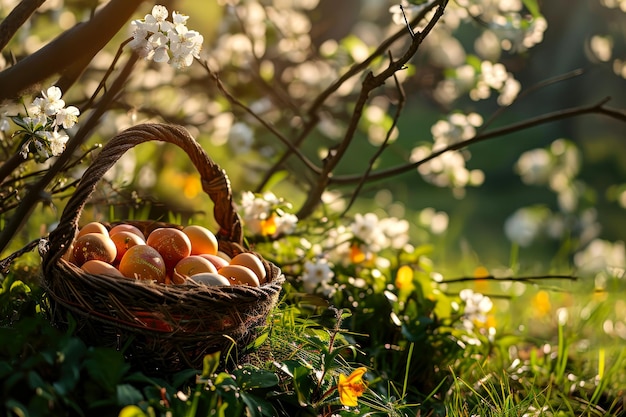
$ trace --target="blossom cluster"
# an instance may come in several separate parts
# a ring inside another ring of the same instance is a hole
[[[467,344],[477,346],[483,344],[476,334],[481,334],[485,335],[492,341],[496,333],[495,321],[493,313],[494,302],[487,296],[479,292],[476,292],[470,289],[465,289],[458,293],[463,306],[458,306],[455,301],[452,306],[456,309],[462,307],[462,313],[460,325],[467,333],[462,335],[456,342],[463,347]]]
[[[284,210],[291,207],[290,205],[270,192],[259,195],[248,191],[242,194],[239,208],[242,215],[242,219],[248,232],[254,235],[273,237],[292,234],[298,222],[297,216]]]
[[[193,63],[193,58],[198,58],[204,39],[202,35],[194,30],[189,30],[186,25],[189,17],[175,11],[172,14],[172,21],[167,20],[169,13],[166,7],[159,5],[155,5],[150,14],[145,15],[144,19],[132,20],[131,25],[133,31],[130,46],[143,58],[161,63],[169,63],[177,69],[188,67]]]
[[[334,268],[358,266],[386,269],[390,267],[390,262],[388,258],[380,254],[386,250],[401,250],[407,247],[409,240],[409,221],[393,217],[379,218],[377,214],[371,212],[363,214],[357,213],[349,224],[341,224],[329,230],[320,244],[312,245],[312,251],[315,255],[313,259],[305,262],[301,277],[304,290],[309,293],[319,293],[328,297],[333,295],[337,289],[337,285],[333,280],[335,276]]]
[[[26,116],[17,115],[11,118],[21,129],[15,132],[14,136],[24,135],[24,139],[21,146],[20,152],[23,158],[27,158],[32,146],[40,160],[44,160],[52,156],[58,156],[63,153],[66,144],[69,138],[63,129],[70,129],[76,124],[81,111],[75,106],[67,106],[62,98],[62,91],[57,86],[52,86],[41,92],[41,97],[37,97],[29,104],[25,106]],[[11,126],[5,118],[0,124],[0,131],[7,132]]]
[[[466,162],[470,155],[468,151],[464,152],[447,152],[429,161],[418,166],[417,170],[425,180],[439,187],[450,187],[458,197],[462,196],[464,188],[469,185],[476,186],[482,184],[484,177],[482,170],[467,170]],[[418,162],[429,156],[432,152],[436,152],[456,143],[472,138],[476,133],[476,127],[480,126],[483,121],[481,116],[475,113],[467,114],[453,113],[443,120],[439,120],[431,129],[434,140],[432,148],[426,145],[421,145],[413,149],[410,158],[412,162]]]

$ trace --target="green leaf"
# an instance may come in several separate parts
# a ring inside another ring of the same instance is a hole
[[[309,403],[313,389],[313,381],[310,375],[310,369],[303,366],[301,366],[294,369],[293,371],[294,379],[293,377],[294,388],[296,392],[298,402],[302,407],[306,407]]]
[[[264,332],[259,335],[248,347],[250,349],[258,349],[267,340],[269,336],[269,332]]]
[[[142,393],[136,388],[129,384],[121,384],[116,387],[116,394],[118,405],[124,405],[135,404],[140,402],[144,400]]]
[[[121,382],[124,374],[130,369],[130,365],[126,363],[123,357],[119,352],[106,348],[91,348],[87,353],[87,357],[84,364],[86,370],[90,377],[109,392],[114,392],[117,384]]]
[[[528,9],[532,16],[536,18],[537,17],[541,16],[541,14],[537,0],[523,0],[524,6]]]
[[[243,367],[234,371],[233,372],[240,388],[247,390],[259,388],[267,388],[275,386],[279,383],[279,379],[277,375],[270,371],[259,369],[251,365],[244,365]]]
[[[272,405],[271,403],[263,399],[253,395],[246,393],[242,392],[241,397],[246,406],[248,410],[248,416],[259,417],[263,416],[272,417],[277,415],[276,409]]]
[[[221,351],[218,351],[213,353],[205,355],[203,359],[203,369],[201,377],[207,379],[217,371],[219,364]]]

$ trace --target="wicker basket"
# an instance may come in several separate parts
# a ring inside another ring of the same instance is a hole
[[[232,256],[242,252],[249,252],[243,245],[241,221],[233,206],[230,183],[224,171],[212,161],[195,140],[182,127],[159,124],[144,124],[127,129],[107,143],[84,174],[75,192],[64,209],[58,227],[50,234],[47,247],[42,249],[42,283],[48,295],[50,320],[59,328],[69,328],[71,315],[77,324],[76,334],[91,345],[112,347],[121,350],[135,367],[145,372],[166,374],[189,368],[201,368],[204,355],[217,351],[241,352],[257,335],[257,328],[264,325],[268,314],[277,301],[284,279],[279,268],[252,252],[261,259],[266,268],[268,281],[259,287],[239,286],[218,287],[193,284],[167,285],[144,281],[89,274],[61,258],[73,240],[78,230],[78,221],[87,201],[94,191],[99,180],[127,150],[143,142],[155,140],[173,143],[185,151],[199,172],[203,189],[214,203],[214,216],[221,229],[216,233],[220,250]],[[132,222],[147,233],[155,227],[178,226],[152,222]]]

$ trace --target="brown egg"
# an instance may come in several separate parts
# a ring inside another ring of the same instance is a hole
[[[241,265],[246,267],[250,269],[255,273],[261,284],[266,283],[266,277],[267,273],[263,264],[261,260],[256,256],[250,253],[240,253],[232,258],[229,265]]]
[[[225,276],[231,283],[231,285],[246,285],[254,287],[259,287],[260,285],[259,280],[254,272],[250,269],[244,266],[240,265],[227,265],[218,270],[218,274]]]
[[[146,244],[157,250],[161,255],[168,271],[172,271],[176,264],[182,259],[190,255],[191,251],[191,243],[187,235],[180,230],[173,228],[157,228],[148,235],[146,242]]]
[[[108,229],[101,223],[99,222],[90,222],[81,227],[78,233],[77,238],[86,234],[91,233],[98,233],[103,234],[107,236],[109,235]]]
[[[231,286],[230,281],[225,277],[219,274],[213,273],[202,273],[193,275],[189,279],[199,284],[202,284],[210,286]]]
[[[112,236],[117,233],[121,231],[124,231],[133,233],[140,237],[145,243],[146,239],[144,233],[137,227],[133,225],[129,224],[119,224],[115,226],[109,231],[109,235]]]
[[[138,235],[130,231],[122,230],[110,235],[110,239],[114,242],[117,250],[117,254],[115,260],[116,263],[119,263],[126,252],[130,247],[137,245],[142,245],[146,242]]]
[[[122,273],[112,265],[108,263],[98,260],[93,259],[85,262],[81,267],[82,270],[88,273],[96,275],[106,275],[118,277],[123,277]]]
[[[198,255],[191,255],[184,258],[179,261],[174,268],[174,272],[185,276],[189,276],[205,272],[217,273],[217,268],[208,260]]]
[[[97,259],[111,264],[115,259],[116,255],[116,248],[115,244],[108,235],[97,233],[88,233],[77,238],[74,243],[73,255],[76,265],[80,266],[88,260]]]
[[[201,254],[203,255],[198,255],[208,260],[218,269],[229,264],[229,262],[223,258],[220,257],[216,255],[206,254]]]
[[[129,248],[121,260],[119,266],[119,270],[125,277],[146,280],[151,280],[163,283],[166,277],[166,269],[164,261],[162,257],[157,250],[147,245],[136,245]]]
[[[190,225],[185,227],[182,231],[188,236],[191,243],[191,255],[208,254],[216,254],[218,250],[218,243],[215,235],[208,229],[199,225]]]

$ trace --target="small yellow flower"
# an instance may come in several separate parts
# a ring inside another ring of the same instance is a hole
[[[551,312],[552,308],[550,297],[550,294],[544,290],[539,290],[534,296],[531,301],[533,309],[535,316],[539,318],[543,317],[547,315]]]
[[[478,292],[485,292],[488,288],[488,282],[485,278],[489,277],[490,275],[489,271],[483,266],[479,266],[474,269],[474,274],[475,282],[474,280],[475,287]]]
[[[147,417],[146,413],[140,408],[138,406],[134,405],[126,405],[120,412],[118,416],[119,417]]]
[[[364,392],[366,388],[366,385],[362,378],[367,369],[364,367],[359,367],[348,376],[341,374],[339,376],[339,381],[337,386],[339,394],[340,401],[344,406],[353,407],[358,404],[357,400]]]
[[[354,244],[351,246],[350,255],[350,259],[353,263],[358,264],[364,262],[366,259],[366,255],[362,250],[358,244]]]
[[[409,290],[413,289],[413,269],[406,265],[399,267],[396,275],[395,284],[396,288],[400,290],[405,290],[403,289]]]
[[[261,221],[261,234],[264,236],[271,236],[275,234],[277,230],[277,228],[275,219],[275,215],[273,212],[272,214],[269,218],[262,220]]]

